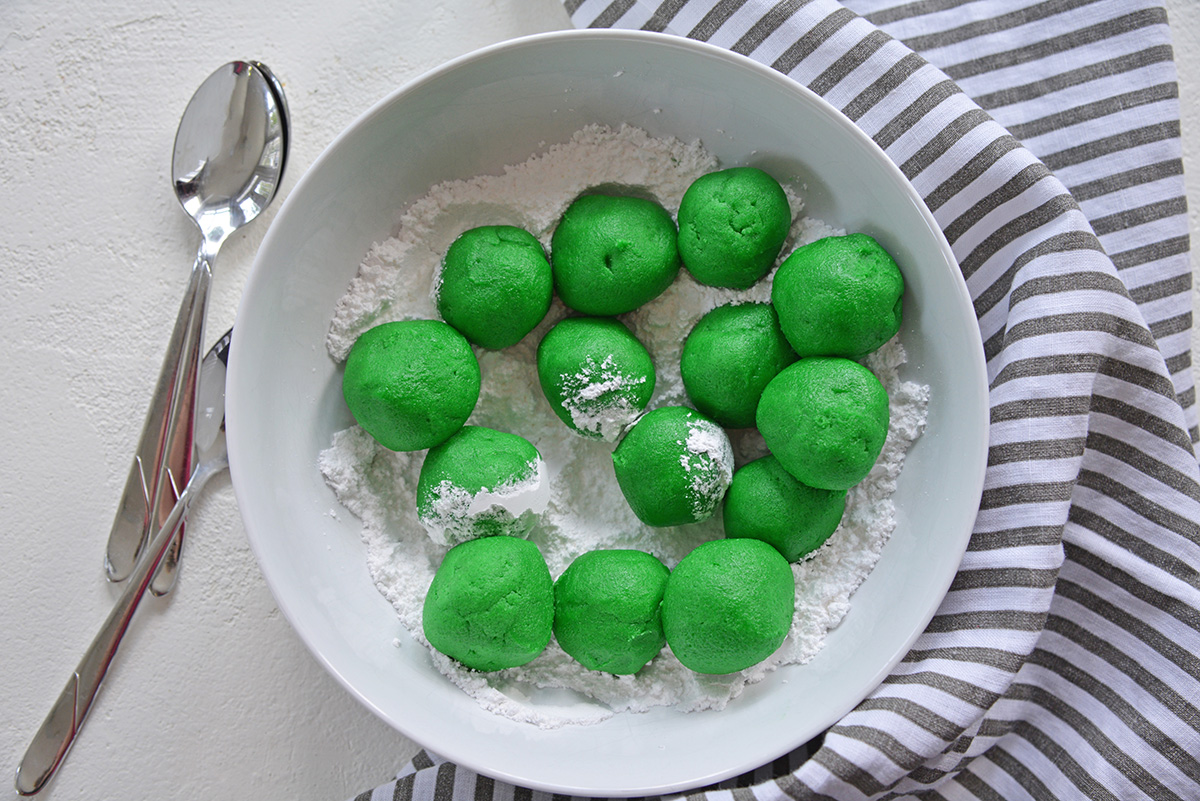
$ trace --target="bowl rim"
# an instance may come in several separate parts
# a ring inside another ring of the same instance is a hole
[[[280,227],[274,223],[288,214],[293,198],[302,195],[320,166],[337,151],[342,142],[397,101],[450,73],[500,53],[565,41],[622,40],[691,51],[747,69],[802,97],[818,111],[834,118],[845,132],[879,157],[878,161],[908,193],[953,269],[954,291],[967,308],[974,309],[966,283],[949,244],[931,212],[911,182],[877,144],[837,108],[799,82],[758,61],[710,43],[657,32],[613,29],[567,29],[523,36],[491,44],[449,60],[398,86],[358,115],[326,145],[284,199],[257,252],[247,280],[243,298],[262,280],[261,254],[270,251]],[[498,780],[543,791],[582,796],[597,795],[596,788],[522,775],[493,764],[483,764],[452,741],[427,745],[422,735],[363,695],[309,636],[275,577],[264,568],[263,548],[244,509],[249,490],[238,478],[239,457],[248,447],[254,436],[243,436],[238,401],[246,392],[238,365],[244,354],[237,336],[232,339],[227,391],[227,405],[231,478],[247,538],[269,589],[281,613],[315,659],[347,691],[377,717],[421,747],[428,747],[452,762]],[[962,444],[979,454],[967,483],[976,514],[984,485],[988,436],[988,384],[982,339],[972,338],[972,357],[957,380],[975,385],[976,408],[968,411],[980,418],[976,441]],[[829,726],[853,709],[883,681],[926,629],[950,587],[958,568],[946,575],[908,638],[878,669],[859,697],[846,703]],[[618,796],[645,796],[690,790],[757,768],[758,763],[736,765],[685,781],[675,781],[614,792],[613,788],[600,788],[599,794]],[[965,553],[973,526],[972,522],[957,540],[956,566]],[[248,309],[240,302],[235,325],[236,331]],[[804,743],[803,737],[780,752],[786,753]]]

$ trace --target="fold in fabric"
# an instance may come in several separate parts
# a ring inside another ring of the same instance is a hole
[[[1166,16],[1155,4],[1112,0],[924,0],[895,6],[886,0],[764,2],[753,0],[566,0],[575,25],[650,29],[710,41],[765,63],[803,83],[840,109],[887,152],[925,199],[955,252],[975,306],[987,359],[991,409],[989,460],[980,512],[960,572],[930,625],[884,683],[810,747],[731,785],[735,796],[758,798],[1200,799],[1200,476],[1195,455],[1196,411],[1190,356],[1191,282],[1179,136],[1178,95]],[[396,780],[359,798],[433,799],[552,798],[547,794],[505,786],[422,753]]]

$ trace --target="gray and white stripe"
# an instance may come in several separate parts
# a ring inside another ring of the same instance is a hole
[[[1178,92],[1165,10],[1155,5],[1124,0],[1050,0],[1038,3],[914,3],[898,5],[888,0],[855,0],[848,5],[935,64],[1054,173],[1077,201],[1140,309],[1163,354],[1183,406],[1193,443],[1197,437],[1194,383],[1190,352],[1191,308],[1187,226],[1179,132]]]
[[[1198,426],[1190,359],[1191,289],[1175,77],[1165,13],[1153,3],[1124,0],[850,0],[843,5],[833,0],[565,0],[577,25],[644,28],[711,41],[777,68],[824,96],[880,144],[921,192],[954,249],[973,299],[987,356],[992,415],[988,472],[974,534],[956,580],[926,632],[883,684],[815,744],[707,796],[760,799],[921,797],[943,799],[1200,799],[1200,473],[1193,448]],[[399,779],[361,798],[550,799],[550,795],[507,787],[422,754]]]

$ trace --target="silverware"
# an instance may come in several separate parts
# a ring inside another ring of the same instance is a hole
[[[123,581],[132,571],[151,533],[164,525],[166,514],[178,496],[179,480],[190,473],[195,396],[213,262],[227,237],[260,214],[275,196],[285,167],[290,131],[289,115],[280,83],[261,62],[234,62],[222,66],[200,85],[184,112],[175,139],[172,163],[173,185],[181,206],[197,224],[203,237],[173,332],[109,538],[105,563],[110,581]],[[157,596],[167,593],[174,584],[183,535],[180,530],[150,587]]]
[[[146,557],[140,560],[129,577],[129,582],[30,744],[17,772],[14,786],[20,795],[34,795],[42,789],[57,769],[83,724],[139,603],[175,537],[180,523],[194,500],[210,478],[228,467],[224,427],[224,393],[226,368],[231,330],[206,355],[200,369],[195,438],[198,463],[148,547]]]

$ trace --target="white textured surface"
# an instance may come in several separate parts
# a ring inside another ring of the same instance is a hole
[[[0,654],[0,772],[11,777],[26,745],[119,591],[104,581],[101,565],[105,539],[196,247],[197,234],[172,197],[169,181],[171,143],[179,115],[201,80],[226,60],[255,58],[273,67],[285,84],[295,127],[285,194],[337,131],[394,87],[451,57],[501,39],[570,25],[558,0],[373,0],[349,6],[303,0],[232,3],[86,2],[66,13],[56,4],[9,0],[0,6],[0,191],[0,428],[0,557],[6,569],[0,596],[5,642]],[[216,478],[195,511],[179,586],[169,599],[144,602],[82,735],[43,798],[174,798],[343,799],[386,780],[418,747],[377,721],[315,663],[277,611],[246,543],[227,477]],[[1168,0],[1179,68],[1193,241],[1200,230],[1200,59],[1200,6],[1192,0]],[[231,324],[251,260],[272,216],[272,211],[226,245],[217,264],[209,323],[210,342]]]
[[[503,39],[570,25],[558,0],[395,0],[342,4],[304,0],[85,3],[66,13],[53,4],[9,0],[0,6],[0,368],[0,431],[0,560],[6,567],[0,595],[4,647],[0,651],[0,796],[10,797],[12,777],[27,744],[121,589],[105,583],[102,567],[105,540],[199,238],[174,198],[169,181],[171,148],[179,116],[199,83],[221,64],[234,59],[262,59],[284,82],[294,125],[285,194],[340,129],[392,89],[454,56]],[[170,598],[144,601],[79,740],[42,798],[344,799],[387,780],[418,749],[356,702],[316,663],[279,613],[248,547],[227,475],[215,478],[194,512],[178,587]],[[248,270],[277,206],[227,243],[216,264],[208,330],[210,343],[232,323]]]

